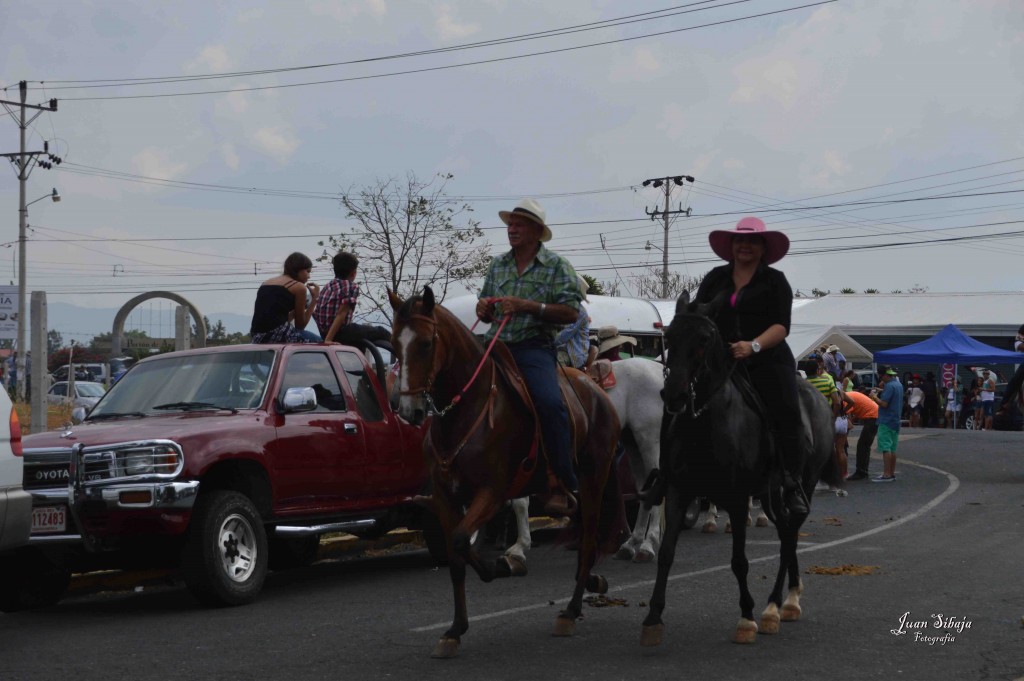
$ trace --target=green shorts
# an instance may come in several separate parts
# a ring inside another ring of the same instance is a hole
[[[879,452],[885,452],[896,453],[899,436],[899,431],[879,423],[877,434],[877,448]]]

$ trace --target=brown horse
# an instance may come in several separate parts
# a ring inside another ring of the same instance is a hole
[[[498,342],[488,357],[485,347],[454,315],[436,303],[432,289],[425,287],[424,294],[404,301],[389,291],[390,300],[395,312],[392,339],[401,366],[399,376],[399,413],[408,420],[422,423],[430,411],[434,412],[423,445],[432,483],[431,503],[438,515],[446,538],[455,605],[454,621],[435,647],[432,657],[447,658],[455,656],[462,635],[469,629],[465,587],[466,565],[470,565],[484,582],[509,574],[482,560],[472,547],[471,536],[496,514],[506,500],[547,490],[547,468],[539,444],[537,419],[509,351]],[[559,377],[569,412],[580,485],[577,524],[581,532],[575,587],[569,606],[557,616],[554,635],[570,636],[581,613],[584,590],[601,593],[607,592],[607,580],[591,573],[599,552],[614,552],[624,524],[618,479],[612,472],[619,425],[614,408],[600,387],[582,373],[571,369]]]

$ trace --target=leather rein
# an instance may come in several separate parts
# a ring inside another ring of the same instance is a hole
[[[702,373],[710,372],[711,368],[708,364],[706,354],[702,354],[702,360],[697,372],[694,372],[688,386],[688,405],[678,411],[672,411],[666,403],[666,411],[671,415],[676,416],[689,411],[692,419],[696,419],[703,414],[710,405],[714,395],[726,385],[731,378],[738,364],[735,360],[729,363],[728,368],[720,382],[712,385],[703,404],[699,409],[695,409],[696,395],[696,387],[699,381],[699,377]],[[708,344],[716,343],[725,344],[716,325],[710,320],[702,315],[690,314],[695,318],[708,323],[712,330],[712,337]],[[666,383],[670,377],[667,363],[664,372]]]

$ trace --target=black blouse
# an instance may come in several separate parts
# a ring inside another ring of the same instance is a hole
[[[713,269],[704,278],[696,295],[697,303],[710,303],[717,295],[723,294],[723,301],[712,317],[727,342],[750,341],[775,324],[783,325],[789,335],[793,294],[788,281],[783,273],[762,263],[748,284],[737,294],[735,307],[729,302],[734,290],[732,277],[734,265],[730,263]]]

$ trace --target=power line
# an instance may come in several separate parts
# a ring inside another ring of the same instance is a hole
[[[65,97],[62,101],[96,101],[198,96],[203,95],[272,90],[359,81],[448,70],[470,66],[484,65],[540,56],[563,53],[621,43],[718,26],[801,10],[833,3],[839,0],[821,0],[817,2],[783,9],[687,27],[657,32],[636,36],[529,53],[425,68],[359,76],[275,85],[246,87],[227,89],[171,93],[160,93],[141,95],[119,95],[88,97]]]
[[[185,82],[264,75],[368,63],[428,55],[504,44],[600,29],[665,18],[695,11],[702,11],[750,1],[739,0],[697,10],[674,11],[718,1],[716,0],[701,0],[692,3],[616,18],[536,32],[424,50],[328,63],[221,73],[147,77],[70,80],[50,80],[49,83],[87,83],[83,85],[52,87],[50,89],[77,89],[103,87],[114,87]]]

